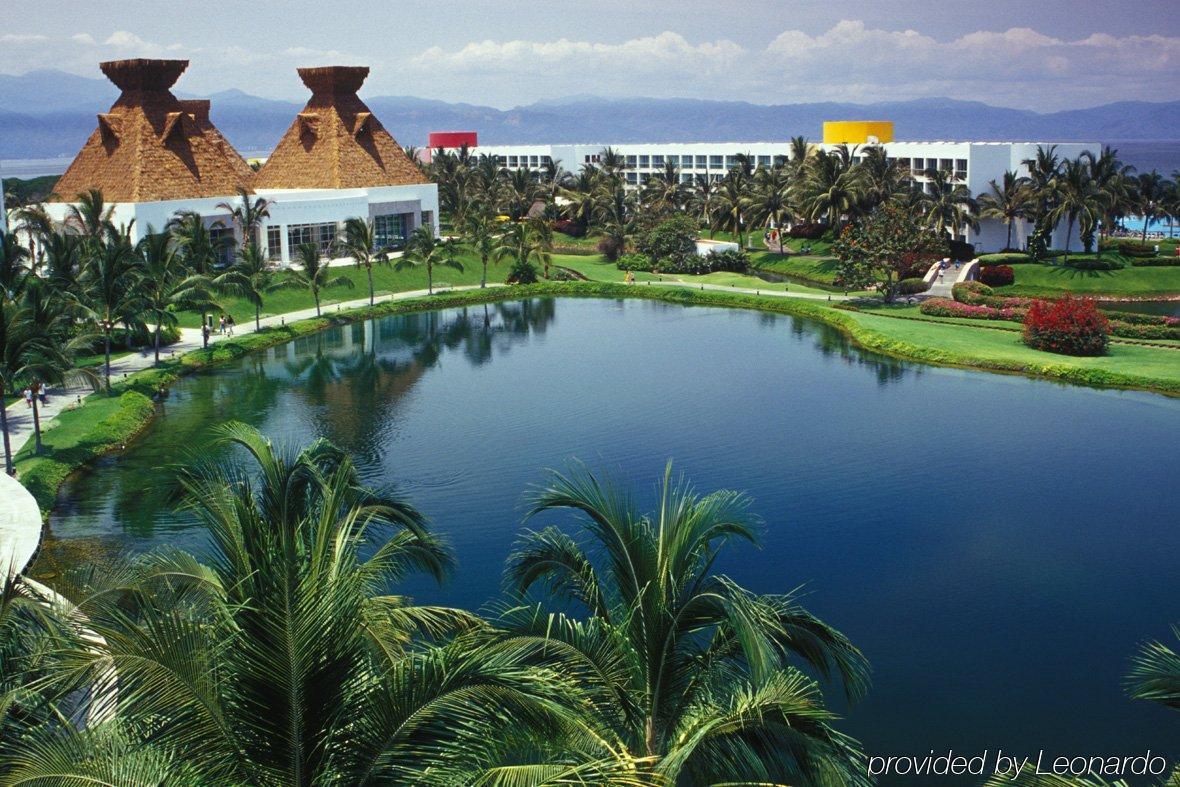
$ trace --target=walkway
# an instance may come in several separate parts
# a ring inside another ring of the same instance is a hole
[[[32,495],[15,479],[0,471],[0,582],[19,574],[30,561],[37,549],[41,538],[42,522],[40,509]]]
[[[949,298],[953,297],[953,287],[956,283],[960,283],[974,278],[975,271],[978,267],[978,262],[974,260],[961,264],[957,267],[953,264],[948,265],[940,280],[937,275],[926,294],[932,297],[942,297]]]

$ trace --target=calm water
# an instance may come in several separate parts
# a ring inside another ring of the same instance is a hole
[[[871,697],[850,710],[844,726],[876,754],[995,751],[1128,754],[1150,748],[1180,756],[1180,720],[1156,708],[1125,699],[1119,683],[1138,640],[1168,635],[1168,624],[1179,620],[1180,401],[1146,394],[1089,390],[1018,378],[905,364],[850,349],[840,336],[818,324],[749,312],[601,300],[540,300],[382,320],[303,339],[180,383],[166,405],[166,417],[137,446],[70,484],[52,521],[57,555],[68,557],[94,541],[137,548],[166,543],[201,549],[202,537],[167,508],[168,466],[203,444],[211,424],[236,417],[288,442],[323,436],[353,451],[369,480],[397,483],[453,543],[462,569],[442,590],[418,581],[407,588],[423,602],[477,606],[495,596],[504,559],[520,527],[522,494],[546,466],[563,466],[573,457],[639,480],[646,496],[669,456],[703,488],[734,487],[749,491],[766,521],[763,549],[739,548],[719,568],[761,593],[806,586],[808,607],[847,633],[869,656],[876,672]]]

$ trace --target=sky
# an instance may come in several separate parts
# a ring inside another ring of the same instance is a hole
[[[1092,106],[1125,99],[1167,101],[1180,99],[1180,17],[1178,0],[831,0],[827,2],[699,0],[448,0],[444,2],[296,0],[245,3],[121,0],[90,3],[79,0],[4,0],[0,20],[0,73],[15,74],[46,67],[99,78],[98,61],[128,57],[188,58],[192,62],[177,89],[193,95],[235,88],[264,97],[300,100],[307,96],[293,69],[306,65],[359,64],[373,69],[362,95],[409,95],[504,108],[575,95],[731,99],[766,104],[824,101],[870,102],[941,96],[1046,111]]]

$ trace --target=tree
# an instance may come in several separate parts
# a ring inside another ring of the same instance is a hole
[[[823,676],[838,676],[850,698],[861,697],[867,682],[866,659],[844,636],[803,609],[792,596],[756,595],[712,571],[715,558],[733,542],[757,543],[758,524],[744,495],[725,490],[699,496],[684,480],[673,477],[670,463],[659,488],[659,509],[642,515],[625,491],[581,468],[570,474],[555,473],[531,501],[530,518],[555,511],[580,514],[576,536],[554,526],[524,534],[509,560],[504,583],[522,601],[501,623],[512,633],[545,637],[597,687],[599,728],[620,740],[642,771],[671,784],[742,782],[866,784],[857,744],[832,728],[817,685],[792,663],[797,659]],[[538,592],[563,608],[582,608],[591,616],[583,621],[545,613],[528,603],[529,592]]]
[[[249,244],[238,253],[234,268],[237,277],[235,290],[255,307],[255,331],[260,330],[260,313],[264,305],[264,295],[280,289],[287,289],[299,286],[299,283],[291,278],[280,278],[270,262],[257,244]]]
[[[102,241],[111,238],[116,232],[113,222],[114,205],[106,205],[101,190],[91,189],[75,196],[76,201],[68,206],[65,220],[65,224],[90,242]]]
[[[939,169],[928,169],[925,173],[931,190],[923,199],[926,224],[937,232],[952,238],[959,233],[960,228],[967,226],[978,229],[977,213],[978,207],[968,187],[949,172]]]
[[[181,212],[176,215],[169,225],[169,231],[173,234],[183,258],[191,274],[207,278],[213,294],[223,291],[230,282],[225,272],[217,273],[217,265],[221,252],[228,247],[227,239],[220,239],[212,234],[211,229],[218,229],[224,226],[219,220],[206,228],[204,217],[194,212]],[[200,312],[203,348],[208,346],[208,337],[204,328],[207,323],[208,309],[202,308]]]
[[[134,249],[122,239],[99,245],[89,256],[80,281],[83,291],[82,306],[89,319],[101,335],[104,348],[104,376],[106,393],[111,394],[110,373],[111,338],[115,327],[121,324],[127,328],[142,324],[141,318],[145,305],[139,290],[141,271]]]
[[[760,168],[755,172],[753,186],[750,196],[751,223],[762,226],[772,226],[782,231],[793,211],[790,186],[791,178],[789,169],[783,165],[776,165],[769,168]]]
[[[487,207],[479,206],[471,209],[468,213],[464,227],[466,241],[480,260],[482,273],[481,274],[480,288],[486,287],[487,279],[487,272],[489,261],[496,258],[498,236],[497,232],[498,228],[495,218]]]
[[[541,222],[535,221],[510,223],[496,240],[494,255],[495,259],[500,260],[507,257],[513,259],[515,263],[514,272],[518,272],[532,265],[534,259],[544,267],[544,277],[548,278],[551,256],[548,250],[551,246],[544,236]]]
[[[0,392],[5,398],[11,392],[18,390],[19,385],[46,373],[53,362],[56,351],[52,340],[41,332],[28,305],[0,294]],[[3,433],[5,472],[14,476],[13,455],[7,418],[7,403],[0,401],[0,429]]]
[[[1064,160],[1057,181],[1057,201],[1050,215],[1050,221],[1057,223],[1064,217],[1067,227],[1064,261],[1068,262],[1071,241],[1074,225],[1080,222],[1083,237],[1087,237],[1092,244],[1094,230],[1104,210],[1106,198],[1091,176],[1089,163],[1086,158],[1080,157],[1073,160]]]
[[[1009,170],[1002,175],[1002,186],[994,179],[989,182],[989,191],[978,198],[979,215],[983,218],[1000,220],[1005,223],[1007,231],[1005,249],[1012,248],[1012,229],[1014,222],[1024,217],[1029,207],[1031,196],[1028,180]]]
[[[269,209],[271,201],[261,197],[257,197],[252,200],[249,192],[240,185],[237,189],[238,197],[238,204],[234,205],[224,202],[218,204],[217,209],[227,211],[231,217],[231,221],[238,230],[241,237],[241,248],[259,243],[258,232],[262,219],[269,217]]]
[[[696,254],[695,240],[696,236],[695,222],[683,214],[662,220],[646,231],[638,234],[636,240],[636,250],[650,258],[654,268],[658,270],[662,263],[672,263],[673,266]]]
[[[818,151],[808,158],[803,169],[803,176],[796,181],[804,214],[809,221],[825,221],[832,230],[838,230],[842,224],[842,217],[849,215],[854,211],[860,198],[858,178],[852,168],[850,151],[845,145],[829,151]]]
[[[880,291],[888,303],[896,297],[898,283],[918,259],[927,258],[938,259],[948,254],[946,234],[924,225],[910,212],[897,205],[886,203],[846,228],[831,249],[838,258],[837,283],[849,290],[874,287]]]
[[[373,278],[373,267],[377,264],[386,264],[390,261],[385,249],[378,249],[372,220],[367,220],[357,217],[346,219],[344,227],[344,237],[340,247],[341,251],[354,259],[358,268],[363,268],[367,275],[371,307],[375,301],[375,294]]]
[[[452,559],[411,504],[389,491],[363,486],[349,457],[323,440],[298,451],[279,450],[252,428],[231,423],[219,429],[222,446],[245,453],[249,466],[203,461],[181,473],[184,506],[209,532],[208,563],[181,551],[145,558],[109,579],[87,579],[76,595],[104,649],[77,638],[61,647],[59,675],[93,675],[112,668],[119,681],[113,720],[81,732],[66,723],[29,731],[29,755],[9,759],[25,783],[58,783],[129,753],[141,757],[134,780],[106,779],[103,783],[262,785],[501,784],[488,761],[492,745],[528,748],[527,741],[549,739],[564,750],[576,751],[586,696],[569,676],[537,665],[545,643],[506,639],[463,610],[415,605],[391,589],[402,578],[415,573],[439,580],[452,570]],[[120,730],[125,746],[94,748],[93,734]],[[116,698],[106,695],[91,701],[107,705]]]
[[[154,360],[157,365],[160,361],[161,334],[163,326],[174,327],[177,323],[176,310],[212,310],[218,307],[210,295],[211,282],[207,277],[190,273],[177,250],[173,236],[166,232],[154,232],[151,227],[135,248],[139,259],[139,283],[143,297],[144,314],[151,317],[154,325],[153,334]]]
[[[1034,224],[1032,235],[1029,240],[1029,246],[1034,256],[1039,258],[1047,247],[1052,229],[1049,216],[1056,202],[1056,179],[1059,175],[1061,160],[1056,151],[1056,145],[1051,145],[1047,148],[1039,146],[1034,158],[1025,160],[1021,163],[1027,168],[1031,192],[1029,214]]]
[[[709,229],[731,232],[741,248],[745,247],[746,216],[751,206],[751,200],[747,193],[742,177],[730,175],[723,179],[713,197],[712,204],[713,218]]]
[[[858,212],[867,212],[885,202],[890,201],[911,187],[912,183],[908,169],[902,167],[898,160],[887,156],[883,147],[872,146],[865,149],[861,162],[854,168],[858,183],[861,201]]]
[[[346,276],[341,275],[333,277],[328,260],[322,257],[318,245],[313,243],[304,243],[298,247],[298,268],[293,268],[289,275],[294,284],[308,290],[312,295],[315,304],[316,316],[321,316],[320,298],[322,290],[334,287],[341,286],[352,288],[354,283]]]
[[[1136,212],[1144,221],[1142,236],[1142,241],[1146,243],[1148,227],[1165,215],[1165,206],[1170,198],[1171,184],[1155,170],[1140,174],[1134,184],[1134,196],[1133,205]]]
[[[423,267],[427,270],[428,294],[433,294],[433,273],[435,267],[441,266],[463,271],[463,266],[455,257],[456,245],[452,239],[440,240],[435,237],[431,227],[422,226],[414,230],[408,239],[405,252],[395,265],[395,269],[400,271],[408,268]]]

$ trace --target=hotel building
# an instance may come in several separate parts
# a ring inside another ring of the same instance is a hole
[[[825,151],[841,145],[855,146],[853,160],[859,161],[866,147],[878,146],[910,172],[913,180],[929,193],[931,185],[924,173],[931,168],[951,173],[977,196],[987,192],[991,179],[1000,182],[1006,169],[1027,175],[1024,161],[1035,157],[1038,147],[1056,143],[1007,142],[894,141],[891,121],[839,121],[824,123],[823,142],[814,146]],[[722,179],[735,164],[739,154],[746,154],[761,168],[789,160],[789,141],[776,142],[662,143],[618,143],[609,146],[624,157],[626,183],[637,188],[653,175],[662,172],[667,162],[678,167],[682,183]],[[571,171],[587,164],[597,163],[606,144],[560,144],[552,145],[483,145],[473,152],[498,156],[502,164],[510,170],[541,167],[556,160]],[[963,226],[956,237],[976,245],[977,252],[1002,249],[1008,233],[1002,221],[982,219],[978,231]],[[1100,152],[1099,143],[1057,143],[1058,155],[1073,158],[1085,151]],[[1032,228],[1029,222],[1019,221],[1013,226],[1013,244],[1022,248]],[[1064,246],[1066,231],[1064,221],[1051,238],[1053,247]]]
[[[365,67],[302,68],[297,72],[312,94],[263,166],[256,173],[209,120],[210,101],[177,99],[170,91],[189,61],[136,59],[101,63],[102,72],[123,92],[108,112],[98,114],[98,126],[56,185],[56,200],[45,205],[52,218],[63,222],[76,195],[96,188],[113,210],[113,224],[129,228],[133,242],[152,229],[159,231],[180,211],[199,213],[215,235],[229,236],[237,233],[222,203],[239,204],[238,189],[269,201],[269,216],[263,218],[258,236],[269,258],[289,264],[303,243],[316,243],[327,256],[343,221],[354,216],[373,220],[379,245],[399,245],[417,226],[432,226],[437,235],[437,190],[356,94],[369,72]]]

